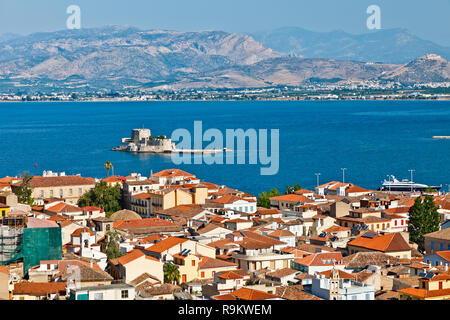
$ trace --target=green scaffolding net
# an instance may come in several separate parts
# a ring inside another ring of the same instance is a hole
[[[61,228],[51,227],[53,228],[24,228],[22,238],[20,242],[8,260],[0,261],[0,264],[7,264],[22,259],[23,261],[23,267],[24,275],[27,275],[30,268],[40,264],[40,260],[60,260],[62,257],[62,243]]]

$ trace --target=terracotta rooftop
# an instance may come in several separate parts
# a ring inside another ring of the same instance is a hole
[[[232,295],[236,297],[237,299],[242,300],[263,300],[270,299],[279,298],[279,296],[262,291],[243,287],[230,293]]]
[[[338,265],[342,265],[344,263],[341,263],[341,262],[343,258],[341,253],[339,252],[320,252],[322,253],[318,253],[312,254],[303,258],[295,260],[295,262],[303,265],[310,266],[329,266],[334,264]]]
[[[272,272],[267,273],[266,276],[267,276],[280,279],[287,276],[292,275],[299,272],[299,271],[291,269],[292,268],[281,268],[283,269],[279,269]]]
[[[174,237],[169,237],[161,241],[146,249],[148,251],[152,252],[161,253],[177,245],[185,242],[189,240],[187,239],[180,238]]]
[[[366,237],[365,238],[364,234],[347,243],[347,245],[350,245],[364,248],[377,251],[384,252],[408,251],[412,249],[411,248],[400,233],[392,233],[384,235],[377,235],[372,238]]]
[[[40,296],[44,295],[51,294],[61,293],[66,291],[66,282],[20,282],[14,284],[13,294],[18,295],[22,294],[25,295],[29,295]]]
[[[355,269],[364,268],[370,265],[381,266],[379,267],[384,267],[388,265],[399,265],[401,260],[393,256],[388,255],[381,252],[358,252],[347,256],[343,258],[345,266],[350,269]]]
[[[63,176],[51,177],[33,176],[29,184],[29,188],[49,187],[68,186],[95,185],[95,181],[89,178],[85,178],[80,176]]]
[[[239,266],[235,263],[228,262],[223,260],[216,259],[208,257],[202,257],[201,261],[200,261],[198,266],[200,270],[205,269],[220,268],[231,267],[235,267]]]
[[[152,176],[157,177],[177,177],[181,176],[188,177],[195,177],[195,175],[189,173],[179,169],[166,169],[153,174]]]

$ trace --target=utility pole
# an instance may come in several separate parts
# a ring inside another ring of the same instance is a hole
[[[413,192],[413,172],[416,170],[412,169],[407,170],[410,172],[411,178],[411,192]]]
[[[315,173],[315,174],[317,178],[317,188],[319,185],[319,175],[320,177],[321,173]]]
[[[345,170],[347,170],[347,168],[341,168],[343,176],[342,182],[345,183]]]

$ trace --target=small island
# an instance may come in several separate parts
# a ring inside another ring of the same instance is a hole
[[[450,136],[434,136],[431,138],[436,139],[450,139]]]
[[[118,151],[138,153],[208,153],[212,153],[232,151],[226,148],[222,149],[177,149],[175,145],[170,138],[165,137],[167,136],[162,135],[155,137],[151,135],[150,129],[141,128],[143,129],[132,129],[131,138],[122,138],[121,145],[110,150],[114,151]]]

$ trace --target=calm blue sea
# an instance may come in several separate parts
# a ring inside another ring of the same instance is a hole
[[[422,183],[446,186],[450,181],[450,140],[432,140],[432,135],[450,135],[450,102],[426,101],[364,101],[300,102],[156,102],[0,103],[0,110],[0,176],[17,175],[27,171],[33,174],[42,174],[42,170],[64,171],[68,174],[78,174],[101,178],[107,175],[103,163],[109,159],[115,167],[115,174],[126,175],[132,172],[140,172],[145,175],[163,169],[176,167],[195,174],[205,181],[223,184],[256,194],[274,187],[284,190],[284,185],[299,183],[304,187],[311,188],[317,184],[314,173],[321,172],[320,181],[342,180],[341,168],[345,167],[346,180],[367,188],[377,188],[388,173],[401,178],[409,178],[408,169],[415,169],[415,181]],[[176,128],[185,128],[192,131],[194,120],[203,120],[203,129],[214,128],[224,130],[228,128],[280,129],[280,166],[278,174],[273,176],[260,176],[260,165],[187,165],[175,166],[168,155],[139,155],[108,151],[119,144],[121,138],[130,136],[131,128],[149,127],[154,135],[170,135]]]

